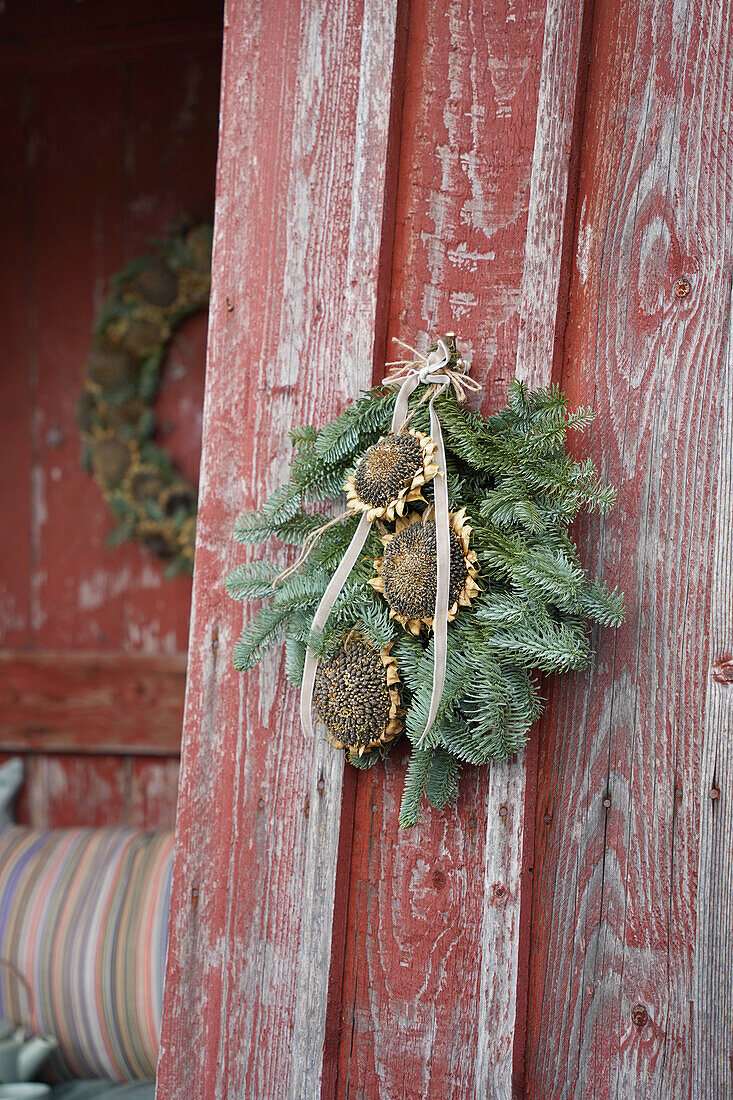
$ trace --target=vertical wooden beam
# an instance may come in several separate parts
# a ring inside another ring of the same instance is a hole
[[[391,312],[391,332],[422,347],[435,332],[455,329],[486,389],[486,407],[502,405],[515,367],[533,386],[550,382],[557,324],[571,143],[574,124],[583,4],[537,1],[516,15],[501,5],[452,0],[425,0],[411,4]],[[510,1098],[517,1038],[520,1070],[524,1020],[516,1016],[526,769],[522,759],[480,770],[465,768],[458,806],[442,812],[428,810],[417,828],[399,833],[396,823],[404,772],[398,749],[387,768],[358,776],[344,985],[338,1095],[393,1096]]]
[[[613,1],[595,6],[571,287],[562,381],[573,402],[594,405],[599,416],[583,448],[620,492],[618,506],[608,518],[587,517],[577,525],[581,553],[592,569],[625,589],[629,621],[614,635],[599,630],[593,640],[597,658],[590,672],[554,687],[542,729],[535,848],[535,895],[530,983],[527,1097],[584,1097],[590,1085],[597,1100],[622,1096],[723,1098],[730,1095],[730,810],[733,787],[726,750],[730,702],[716,676],[730,652],[730,310],[733,77],[730,2],[642,0],[636,7]]]
[[[567,289],[567,255],[575,211],[575,194],[570,192],[573,153],[577,156],[580,100],[583,91],[586,38],[584,31],[585,0],[549,0],[546,12],[520,301],[516,375],[532,388],[548,386],[559,373]],[[508,1100],[523,1087],[532,874],[527,862],[533,839],[538,728],[534,728],[524,756],[492,766],[484,866],[481,977],[476,1094]],[[494,904],[496,883],[505,883],[509,901],[501,907]],[[509,818],[502,834],[505,844],[497,844],[496,833]]]
[[[304,743],[296,720],[293,693],[282,679],[277,655],[257,674],[241,678],[231,670],[230,655],[242,618],[223,592],[223,576],[241,556],[230,533],[236,512],[257,505],[287,474],[290,450],[287,431],[295,423],[326,420],[371,381],[385,207],[397,5],[376,0],[310,0],[300,5],[281,0],[266,4],[230,4],[226,20],[214,268],[199,523],[173,905],[158,1086],[158,1098],[246,1096],[311,1098],[320,1092],[342,779],[342,759],[321,741]]]
[[[731,304],[728,300],[725,367],[719,394],[712,585],[709,624],[710,667],[706,686],[700,685],[704,701],[702,721],[703,738],[699,787],[699,842],[697,930],[691,991],[693,1004],[692,1087],[690,1094],[697,1100],[722,1100],[733,1095],[733,1066],[730,1055],[730,1038],[733,1031],[733,923],[729,906],[733,893],[733,757],[731,741],[733,726],[733,491],[733,351],[730,340]],[[695,795],[694,778],[690,794]]]

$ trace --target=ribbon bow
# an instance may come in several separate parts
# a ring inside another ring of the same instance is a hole
[[[440,422],[434,407],[434,401],[449,385],[453,386],[460,401],[465,401],[466,390],[476,392],[482,387],[464,373],[449,367],[456,350],[453,333],[437,340],[437,346],[426,357],[418,356],[413,361],[402,360],[386,366],[401,366],[405,369],[383,379],[383,385],[401,384],[392,417],[391,432],[396,433],[408,423],[408,400],[419,385],[431,385],[435,388],[429,403],[431,437],[436,446],[434,460],[439,468],[434,481],[437,573],[434,617],[434,659],[432,692],[428,720],[416,747],[422,745],[436,718],[445,681],[450,580],[450,523],[445,450]],[[323,630],[336,600],[356,562],[369,534],[372,522],[362,513],[357,529],[317,608],[311,628],[314,632]],[[317,668],[317,661],[309,648],[306,653],[301,691],[301,723],[307,735],[312,736],[312,699]]]

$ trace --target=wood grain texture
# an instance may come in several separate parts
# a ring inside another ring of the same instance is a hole
[[[179,757],[160,758],[141,756],[126,761],[129,777],[126,824],[147,829],[170,829],[175,820],[179,773]]]
[[[60,754],[33,754],[25,758],[25,781],[16,802],[15,819],[18,823],[38,828],[129,826],[153,830],[171,829],[175,816],[179,765],[178,757],[127,757],[122,760],[117,756],[71,753]],[[0,753],[0,765],[10,758],[10,754]]]
[[[41,828],[58,828],[120,826],[128,824],[128,799],[129,778],[126,760],[121,765],[118,756],[103,756],[39,754],[27,757],[24,790],[25,798],[20,801],[18,817],[19,822]]]
[[[5,751],[68,752],[117,754],[177,755],[180,750],[186,667],[186,654],[154,656],[97,652],[0,651],[0,743]]]
[[[3,460],[0,464],[0,497],[5,515],[12,522],[13,538],[5,538],[0,569],[0,645],[27,646],[31,641],[31,506],[29,488],[29,473],[33,460],[30,426],[33,410],[36,373],[26,338],[25,324],[12,323],[18,318],[25,318],[27,302],[25,281],[18,278],[18,272],[26,268],[24,250],[13,251],[10,227],[25,225],[27,174],[25,170],[13,173],[3,189],[3,200],[0,204],[0,229],[12,262],[0,265],[0,293],[6,315],[3,330],[6,365],[0,376],[0,445]],[[17,150],[23,147],[25,87],[17,80],[14,85],[4,84],[0,89],[1,114],[3,122],[3,144],[6,149]]]
[[[433,333],[454,329],[486,389],[485,408],[502,405],[515,365],[535,384],[549,383],[554,343],[570,149],[573,126],[582,9],[576,5],[525,4],[518,15],[498,4],[412,3],[411,9],[391,303],[391,332],[422,348]],[[342,1006],[342,1037],[336,1095],[367,1097],[510,1097],[521,1084],[522,1019],[516,1027],[524,817],[525,770],[522,760],[463,773],[458,806],[440,813],[427,808],[420,826],[403,833],[396,826],[405,757],[398,749],[384,770],[358,776]],[[520,310],[531,303],[533,327],[520,331]],[[563,57],[563,79],[557,78],[558,55]]]
[[[617,633],[595,633],[596,662],[588,673],[553,686],[541,738],[536,825],[527,1076],[527,1097],[721,1097],[730,1095],[729,810],[732,783],[726,763],[728,690],[711,676],[716,662],[730,657],[730,363],[726,353],[729,336],[731,249],[730,214],[733,69],[729,4],[642,2],[634,8],[615,3],[596,5],[579,185],[577,225],[562,382],[573,403],[594,404],[599,417],[580,452],[590,454],[619,492],[618,508],[606,519],[588,518],[578,524],[580,551],[591,568],[626,590],[628,621]]]
[[[284,2],[266,5],[232,5],[226,26],[211,333],[204,425],[204,451],[173,906],[157,1096],[311,1097],[320,1093],[343,762],[322,740],[304,744],[296,718],[293,693],[280,676],[280,652],[247,678],[233,672],[230,653],[241,624],[241,611],[223,593],[223,575],[243,555],[230,533],[236,513],[257,504],[287,476],[290,450],[287,431],[295,422],[326,420],[372,379],[395,38],[395,4],[312,1],[300,7]]]
[[[589,30],[585,0],[548,0],[546,11],[525,247],[520,296],[516,375],[533,388],[547,386],[551,379],[564,331],[569,255],[575,211],[575,180],[571,178],[579,150],[580,125],[587,61],[587,38]]]
[[[717,458],[712,583],[708,640],[713,663],[707,685],[700,685],[704,707],[702,719],[703,738],[699,788],[699,844],[697,929],[692,977],[693,1016],[691,1094],[696,1099],[723,1100],[733,1094],[733,1067],[730,1054],[733,1029],[733,956],[731,952],[733,925],[729,904],[733,893],[733,810],[733,765],[730,734],[733,727],[733,696],[728,672],[733,645],[733,544],[730,538],[733,528],[733,357],[728,330],[724,377],[720,389],[720,408],[716,447]],[[728,327],[732,308],[728,302]]]

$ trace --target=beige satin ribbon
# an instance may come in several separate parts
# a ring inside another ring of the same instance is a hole
[[[403,426],[407,417],[409,398],[419,385],[437,385],[429,404],[431,437],[436,446],[434,459],[438,467],[434,482],[437,572],[434,617],[434,660],[432,692],[428,720],[417,746],[422,745],[436,718],[444,686],[447,654],[447,630],[450,582],[450,532],[445,450],[440,422],[433,403],[451,382],[451,376],[440,372],[450,363],[451,353],[444,339],[438,339],[437,348],[429,354],[422,368],[409,371],[401,385],[395,405],[391,427],[392,434],[398,432]],[[315,631],[323,630],[335,603],[360,554],[372,526],[363,512],[357,529],[316,610],[311,629]],[[318,661],[307,648],[301,689],[300,714],[302,727],[307,736],[313,736],[312,700]],[[395,379],[385,378],[383,384],[394,384]]]

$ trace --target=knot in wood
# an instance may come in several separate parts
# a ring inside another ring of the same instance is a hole
[[[645,1007],[639,1003],[634,1006],[631,1013],[632,1021],[637,1028],[645,1026],[648,1021],[648,1013]]]
[[[717,662],[713,665],[712,676],[715,681],[721,683],[733,683],[733,659],[725,659]]]
[[[691,292],[691,283],[687,278],[683,277],[676,282],[674,289],[675,296],[680,299],[684,298]]]

